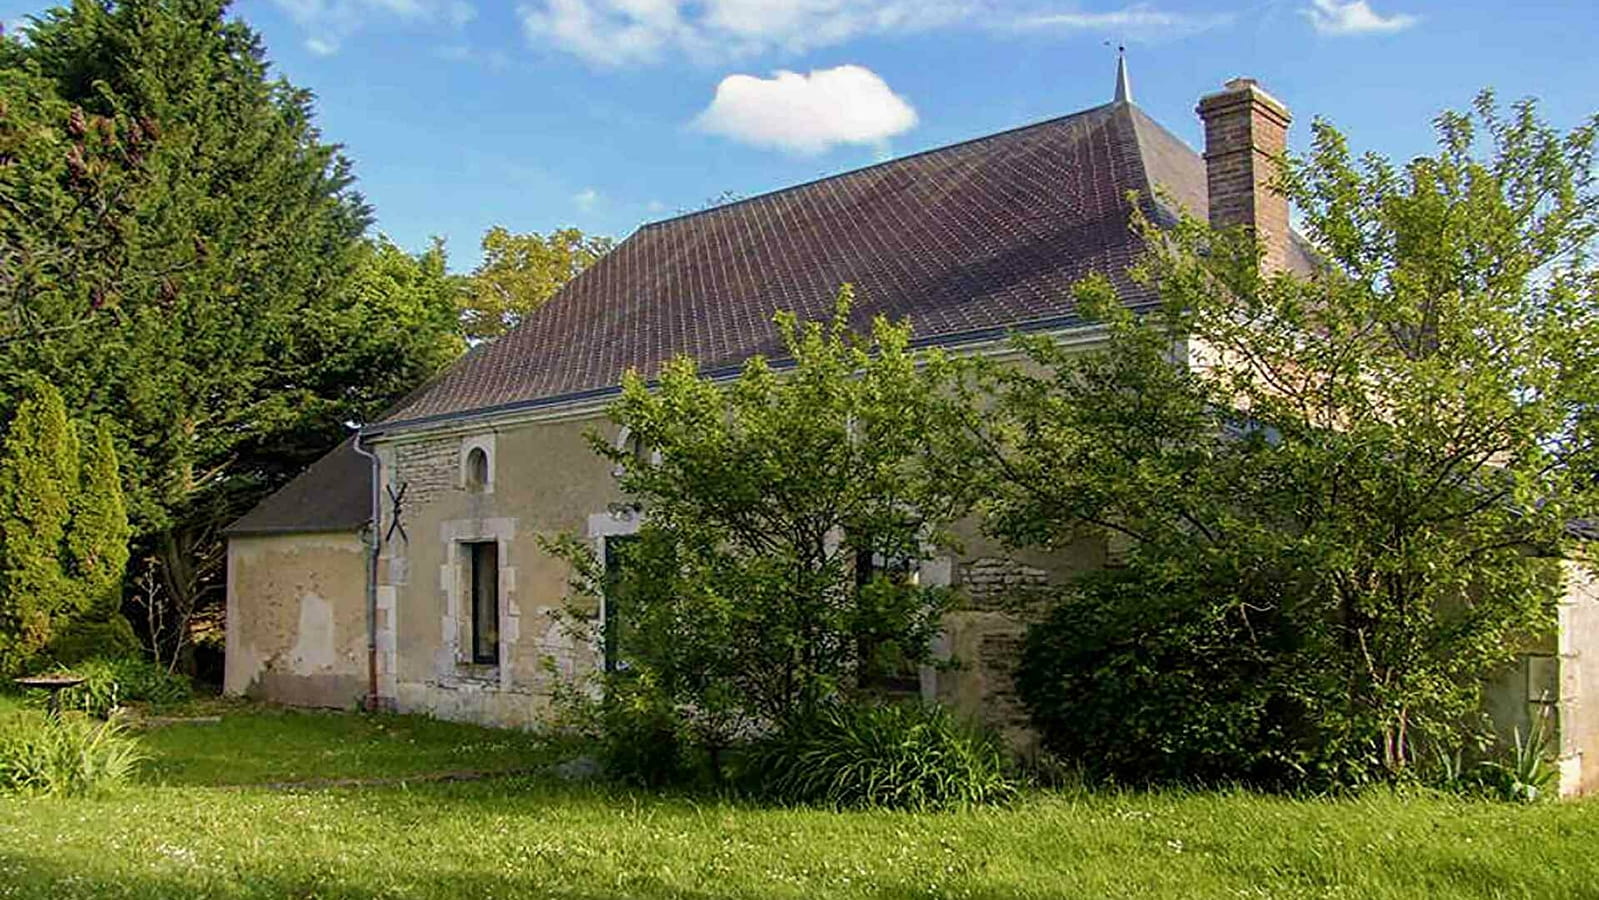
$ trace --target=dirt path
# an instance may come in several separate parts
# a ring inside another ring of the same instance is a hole
[[[465,782],[539,774],[548,771],[548,767],[500,770],[464,770],[424,773],[402,776],[359,778],[312,779],[220,785],[214,787],[223,790],[318,790],[357,787],[381,787],[407,784]]]

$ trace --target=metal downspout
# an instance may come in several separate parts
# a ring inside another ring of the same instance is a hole
[[[368,667],[368,691],[365,706],[369,712],[381,708],[378,684],[377,659],[377,584],[381,546],[380,465],[378,456],[362,447],[363,432],[357,434],[353,446],[356,452],[371,461],[370,515],[367,542],[369,546],[366,585],[366,604]]]

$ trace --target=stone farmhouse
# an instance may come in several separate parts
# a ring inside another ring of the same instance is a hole
[[[505,337],[474,348],[453,367],[230,526],[225,690],[294,705],[385,708],[502,725],[532,726],[546,711],[554,677],[602,664],[600,648],[572,639],[549,614],[569,603],[568,566],[540,548],[539,536],[586,534],[600,555],[638,530],[638,516],[620,511],[612,471],[582,440],[588,428],[615,429],[602,414],[625,370],[651,372],[678,353],[695,356],[704,372],[732,374],[751,355],[780,353],[773,313],[825,317],[842,282],[856,285],[858,325],[880,313],[910,319],[920,343],[973,352],[998,349],[1013,331],[1046,333],[1086,347],[1102,335],[1074,313],[1071,286],[1092,271],[1108,275],[1131,305],[1154,301],[1123,274],[1141,249],[1128,224],[1130,191],[1157,222],[1171,222],[1178,204],[1218,225],[1249,224],[1265,242],[1268,264],[1305,270],[1314,257],[1290,228],[1287,201],[1267,188],[1272,157],[1286,149],[1288,108],[1248,78],[1199,100],[1206,147],[1199,154],[1133,104],[1124,67],[1119,65],[1113,102],[1076,113],[644,226]],[[940,647],[963,664],[920,673],[921,693],[1014,731],[1021,723],[1009,676],[1022,626],[998,608],[1000,594],[1105,563],[1112,548],[1088,541],[1053,555],[1006,553],[973,530],[963,555],[922,564],[917,579],[962,588],[965,608],[949,616]],[[1557,632],[1493,686],[1489,710],[1505,729],[1545,714],[1558,724],[1562,791],[1570,794],[1599,784],[1599,589],[1570,563],[1570,583]]]

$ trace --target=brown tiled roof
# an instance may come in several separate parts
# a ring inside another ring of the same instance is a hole
[[[370,519],[372,474],[370,460],[356,452],[352,437],[317,461],[285,486],[269,496],[225,530],[228,535],[354,531],[364,527]]]
[[[1128,227],[1128,190],[1149,198],[1156,183],[1199,217],[1206,213],[1205,164],[1195,152],[1131,104],[1117,103],[644,226],[500,340],[480,346],[377,423],[377,431],[609,392],[630,367],[649,375],[676,354],[692,355],[706,371],[735,367],[752,355],[781,353],[771,317],[784,309],[812,318],[826,317],[842,282],[855,285],[857,326],[878,314],[909,318],[920,342],[945,344],[974,334],[1069,320],[1073,312],[1071,285],[1095,270],[1110,276],[1131,303],[1151,299],[1124,276],[1140,247]]]

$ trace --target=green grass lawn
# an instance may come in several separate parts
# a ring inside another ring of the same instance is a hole
[[[147,783],[93,800],[0,799],[0,897],[683,897],[687,898],[930,897],[1018,898],[1045,897],[1599,897],[1599,803],[1560,803],[1527,807],[1382,795],[1344,801],[1298,801],[1243,794],[1072,793],[1031,795],[1009,808],[945,814],[851,813],[771,809],[562,783],[548,776],[521,776],[466,783],[415,783],[353,788],[275,790],[211,785],[364,775],[395,777],[440,770],[522,768],[549,763],[560,752],[530,737],[401,717],[369,717],[226,707],[222,724],[173,726],[146,734]]]
[[[171,785],[233,785],[363,778],[381,779],[451,771],[516,771],[547,764],[550,750],[546,742],[529,733],[444,722],[418,716],[377,715],[369,716],[327,711],[302,711],[223,704],[201,708],[198,714],[222,716],[217,724],[169,725],[145,731],[141,739],[150,758],[140,777],[151,783]]]

